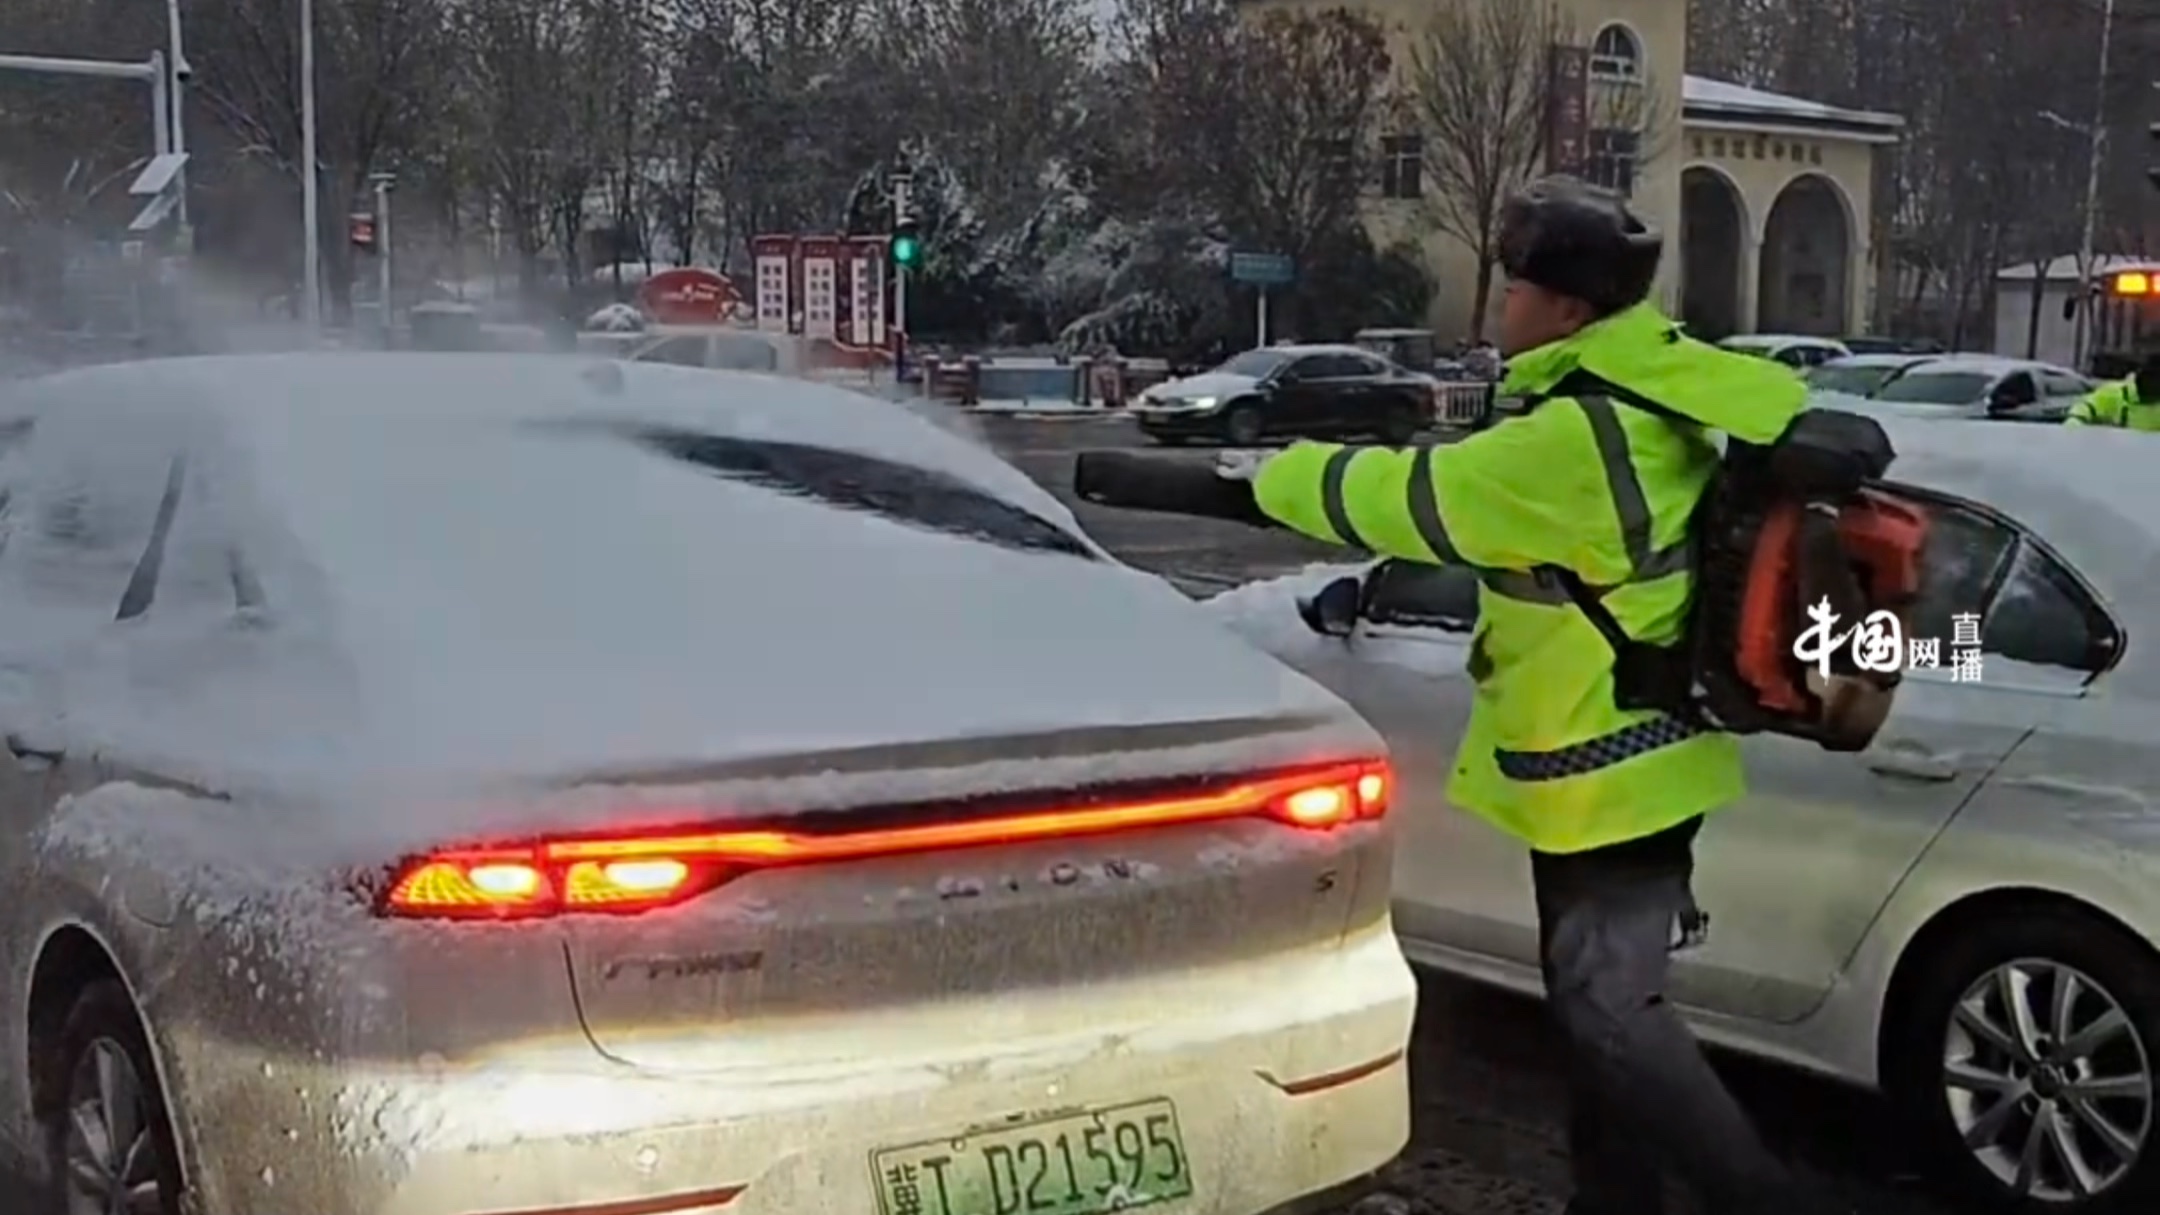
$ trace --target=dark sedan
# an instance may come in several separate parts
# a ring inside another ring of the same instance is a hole
[[[1433,421],[1439,385],[1430,376],[1408,371],[1371,352],[1348,346],[1285,346],[1249,350],[1207,372],[1153,386],[1130,411],[1143,432],[1161,443],[1176,444],[1200,438],[1244,447],[1282,438],[1377,438],[1389,443],[1408,443]]]

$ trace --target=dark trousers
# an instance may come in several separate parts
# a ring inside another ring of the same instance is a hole
[[[1703,926],[1691,889],[1697,818],[1653,836],[1583,853],[1532,855],[1542,968],[1549,1004],[1567,1043],[1572,1110],[1568,1129],[1576,1194],[1569,1215],[1662,1215],[1666,1169],[1691,1186],[1704,1211],[1730,1215],[1797,1210],[1791,1181],[1704,1057],[1689,1030],[1666,998],[1671,955],[1687,932]]]

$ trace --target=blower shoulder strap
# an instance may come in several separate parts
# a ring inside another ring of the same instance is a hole
[[[1565,376],[1549,390],[1534,397],[1535,401],[1564,398],[1603,398],[1659,417],[1672,423],[1701,426],[1696,420],[1634,391],[1578,367]],[[1574,570],[1552,565],[1550,571],[1573,605],[1584,615],[1618,656],[1635,644],[1602,601],[1602,592],[1592,588]]]

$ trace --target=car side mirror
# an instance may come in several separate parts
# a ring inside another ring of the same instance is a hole
[[[1312,632],[1320,635],[1347,639],[1354,635],[1360,617],[1364,599],[1364,587],[1361,579],[1353,576],[1336,579],[1311,596],[1298,598],[1297,606],[1301,619]]]

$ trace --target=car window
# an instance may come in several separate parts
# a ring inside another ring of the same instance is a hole
[[[1957,406],[1971,405],[1985,397],[1994,378],[1984,373],[1955,371],[1951,372],[1912,371],[1894,378],[1881,388],[1875,399],[1887,402]]]
[[[1468,632],[1474,627],[1478,616],[1478,580],[1472,571],[1460,565],[1436,565],[1390,560],[1377,565],[1367,579],[1364,618],[1373,623]]]
[[[2003,585],[1985,613],[1983,624],[1983,651],[2015,661],[2096,674],[2111,665],[2121,641],[2118,627],[2066,563],[2029,540],[2019,546]]]
[[[1233,357],[1214,369],[1221,372],[1258,379],[1266,377],[1281,368],[1290,357],[1278,351],[1262,349],[1247,351]]]
[[[1857,366],[1841,365],[1834,361],[1813,367],[1806,375],[1807,382],[1812,389],[1864,397],[1872,394],[1889,380],[1898,369],[1894,366],[1866,365]]]
[[[707,338],[701,334],[666,339],[639,353],[635,361],[652,362],[685,367],[703,368],[707,366]]]
[[[2009,660],[2091,673],[2111,666],[2122,641],[2116,624],[2066,563],[2010,523],[1977,510],[1930,503],[1931,524],[1924,567],[1929,573],[1920,598],[1907,615],[1909,637],[1940,641],[1940,661],[1947,666],[1959,632],[1959,616],[1978,616],[1982,653]]]
[[[723,334],[714,336],[711,365],[719,369],[762,372],[779,371],[779,354],[774,344],[760,337],[734,334]]]
[[[2045,396],[2050,398],[2083,396],[2090,391],[2090,386],[2080,378],[2065,372],[2042,372],[2041,381]]]
[[[1344,374],[1363,377],[1377,377],[1391,374],[1394,366],[1385,359],[1356,355],[1343,355],[1347,368]]]
[[[1931,504],[1929,532],[1922,567],[1927,573],[1918,599],[1907,613],[1908,634],[1916,639],[1938,638],[1946,651],[1957,634],[1957,616],[1982,613],[2001,581],[2017,543],[2017,531],[2008,525],[1975,512]],[[1947,651],[1941,661],[1949,661]]]
[[[650,449],[709,472],[790,495],[809,498],[840,509],[875,514],[900,523],[1005,547],[1098,559],[1087,543],[1024,509],[947,474],[859,453],[802,444],[729,437],[660,426],[628,430],[629,436]]]
[[[2021,405],[2036,402],[2039,398],[2036,382],[2031,373],[2020,371],[2005,377],[1991,394],[1993,398],[2010,405]]]

